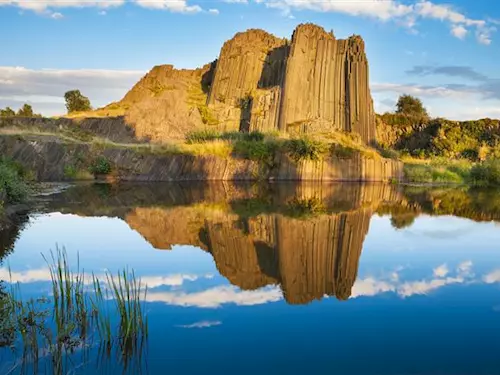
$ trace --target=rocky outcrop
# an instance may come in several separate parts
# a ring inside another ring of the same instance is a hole
[[[368,69],[368,64],[364,50],[364,41],[357,35],[346,40],[338,40],[318,26],[308,24],[301,25],[294,31],[288,60],[284,87],[282,109],[279,124],[280,131],[305,131],[307,132],[337,130],[359,133],[364,141],[368,143],[375,139],[375,117],[369,88]]]
[[[132,181],[197,181],[220,180],[288,180],[343,181],[379,181],[402,180],[403,170],[401,162],[383,158],[369,159],[358,153],[349,158],[330,157],[317,161],[293,161],[287,155],[279,153],[275,154],[275,161],[271,166],[260,162],[236,157],[221,157],[213,155],[197,155],[165,151],[156,153],[147,148],[122,147],[73,142],[67,142],[55,136],[29,136],[0,136],[0,152],[16,160],[32,172],[39,181],[59,181],[71,179],[71,172],[85,171],[88,176],[88,166],[98,157],[103,157],[109,161],[112,167],[112,175],[115,180]]]
[[[358,132],[364,142],[369,143],[375,140],[375,118],[369,87],[368,65],[362,37],[356,36],[340,41],[317,25],[303,24],[295,29],[291,41],[276,37],[262,30],[252,29],[238,33],[223,45],[218,60],[194,70],[176,69],[171,65],[157,65],[141,79],[120,101],[95,111],[74,116],[93,117],[114,118],[132,128],[137,139],[161,142],[184,138],[188,132],[207,128],[225,131],[279,131],[293,133],[308,133],[336,131]],[[100,131],[99,126],[91,128]]]
[[[306,24],[297,27],[290,42],[279,39],[261,30],[250,30],[244,33],[240,33],[224,44],[217,63],[208,101],[209,107],[216,113],[224,129],[245,131],[252,130],[277,130],[294,133],[328,132],[333,130],[359,133],[366,143],[373,142],[376,136],[375,125],[375,116],[369,86],[368,64],[365,53],[363,40],[358,35],[345,40],[337,40],[332,33],[328,33],[316,25]]]
[[[193,131],[207,125],[206,100],[207,91],[211,81],[212,64],[208,64],[201,68],[193,70],[184,69],[180,70],[176,69],[171,65],[164,65],[156,66],[139,81],[125,96],[121,101],[112,105],[124,108],[127,123],[135,129],[138,137],[149,138],[154,141],[162,141],[176,139],[183,139],[188,132]]]

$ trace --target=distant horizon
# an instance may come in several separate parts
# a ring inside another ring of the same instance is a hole
[[[294,27],[302,23],[314,23],[335,34],[338,39],[357,34],[364,38],[370,67],[370,85],[376,112],[381,114],[393,110],[399,94],[409,94],[420,98],[432,117],[443,117],[453,120],[473,120],[483,118],[500,118],[500,77],[497,67],[500,56],[496,31],[500,23],[500,5],[484,0],[471,3],[464,0],[443,1],[310,0],[299,2],[291,0],[188,0],[114,0],[102,1],[76,0],[71,2],[56,0],[37,1],[11,0],[0,2],[0,38],[10,49],[0,56],[0,108],[10,107],[16,110],[25,103],[32,105],[35,111],[45,116],[65,115],[63,92],[77,88],[90,99],[94,108],[99,108],[121,99],[141,77],[155,65],[172,65],[177,69],[191,69],[202,66],[216,59],[224,42],[236,34],[252,28],[264,30],[279,37],[291,38]]]

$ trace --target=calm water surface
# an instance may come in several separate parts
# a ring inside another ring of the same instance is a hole
[[[79,253],[80,265],[88,275],[130,267],[148,284],[147,305],[149,336],[140,372],[152,374],[469,374],[500,374],[500,225],[500,192],[457,189],[398,188],[384,185],[296,185],[235,186],[230,184],[196,185],[159,184],[155,185],[91,185],[71,187],[59,193],[40,198],[36,209],[11,229],[0,234],[3,256],[0,279],[20,282],[24,297],[51,296],[50,274],[41,255],[64,246],[73,265]],[[89,358],[76,362],[70,373],[83,374],[125,372],[118,360],[101,364],[92,352]],[[17,357],[10,349],[0,349],[0,373],[6,373]]]

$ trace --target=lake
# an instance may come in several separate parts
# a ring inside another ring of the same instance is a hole
[[[90,344],[85,354],[76,349],[65,366],[65,373],[78,374],[108,373],[207,374],[500,374],[500,225],[500,192],[459,188],[403,187],[373,184],[289,184],[241,185],[228,183],[188,184],[101,184],[69,186],[53,194],[38,196],[34,210],[0,235],[3,258],[0,275],[6,289],[12,283],[18,283],[24,299],[52,296],[51,277],[45,259],[53,250],[65,248],[70,265],[78,265],[85,275],[100,275],[129,267],[148,287],[144,305],[149,327],[145,348],[128,363],[118,356],[102,359],[96,346]],[[0,373],[20,373],[23,369],[20,351],[5,347],[0,350]],[[50,358],[42,350],[38,373],[49,372]],[[34,372],[28,363],[26,373]]]

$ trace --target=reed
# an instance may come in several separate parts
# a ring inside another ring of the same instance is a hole
[[[8,322],[4,322],[2,329],[10,329],[14,343],[22,344],[22,359],[19,365],[22,374],[28,372],[39,373],[38,365],[41,357],[50,357],[51,368],[49,372],[56,374],[62,374],[68,371],[68,360],[77,348],[84,349],[83,353],[96,342],[109,359],[112,351],[120,353],[123,366],[127,367],[133,356],[141,356],[147,336],[148,326],[144,305],[148,288],[136,276],[134,271],[124,270],[113,275],[106,271],[104,282],[93,274],[92,279],[87,282],[78,257],[75,271],[71,270],[65,248],[56,248],[56,252],[51,252],[49,258],[42,255],[48,266],[52,285],[52,310],[43,305],[48,299],[22,301],[20,285],[12,282],[2,307],[5,311],[1,315],[9,317]],[[50,329],[50,318],[52,314],[54,330]],[[112,323],[116,315],[116,326]]]

